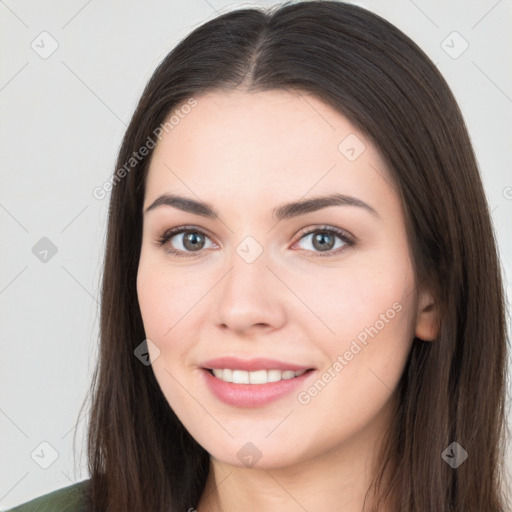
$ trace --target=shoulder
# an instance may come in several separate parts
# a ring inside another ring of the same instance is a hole
[[[8,510],[5,512],[86,512],[85,493],[89,486],[90,480],[85,480],[46,494]]]

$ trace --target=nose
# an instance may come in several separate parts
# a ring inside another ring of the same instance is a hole
[[[213,322],[221,329],[230,330],[239,335],[279,329],[286,321],[285,301],[290,299],[290,293],[276,275],[276,271],[269,267],[269,260],[264,252],[257,257],[254,261],[246,260],[235,252],[230,261],[231,265],[228,271],[217,285],[215,293],[215,304],[212,311]]]

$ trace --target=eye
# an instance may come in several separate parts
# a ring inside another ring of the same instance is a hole
[[[199,253],[206,248],[209,237],[204,231],[193,226],[181,226],[165,231],[156,241],[158,246],[165,247],[166,252],[178,257],[194,257],[195,253]],[[299,241],[311,237],[309,244],[312,249],[304,249],[309,252],[317,252],[315,256],[324,257],[332,256],[336,255],[347,248],[355,245],[355,239],[345,231],[331,226],[320,226],[308,231],[303,231]],[[175,246],[172,242],[174,238],[178,241]],[[336,245],[336,238],[341,242]],[[217,245],[211,243],[210,248]]]
[[[178,257],[190,257],[195,255],[189,253],[199,252],[205,248],[206,240],[210,239],[203,231],[191,226],[183,226],[167,230],[162,236],[157,239],[157,243],[160,247],[166,245],[166,251]],[[173,247],[172,242],[172,238],[176,238],[178,247]],[[183,234],[186,236],[177,236]]]
[[[311,237],[307,245],[313,249],[307,249],[305,250],[316,252],[315,256],[324,257],[333,256],[338,254],[347,248],[356,245],[353,237],[343,230],[330,226],[322,226],[302,233],[301,240]],[[340,242],[336,247],[336,237]]]

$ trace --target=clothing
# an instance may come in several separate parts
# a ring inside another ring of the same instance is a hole
[[[43,495],[6,511],[7,512],[87,512],[84,493],[88,486],[90,479],[88,479]]]

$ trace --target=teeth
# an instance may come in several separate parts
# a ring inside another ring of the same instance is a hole
[[[283,371],[274,369],[268,370],[247,371],[227,369],[213,369],[213,374],[218,378],[227,382],[232,382],[236,384],[262,384],[290,379],[302,375],[307,370],[295,371]]]

